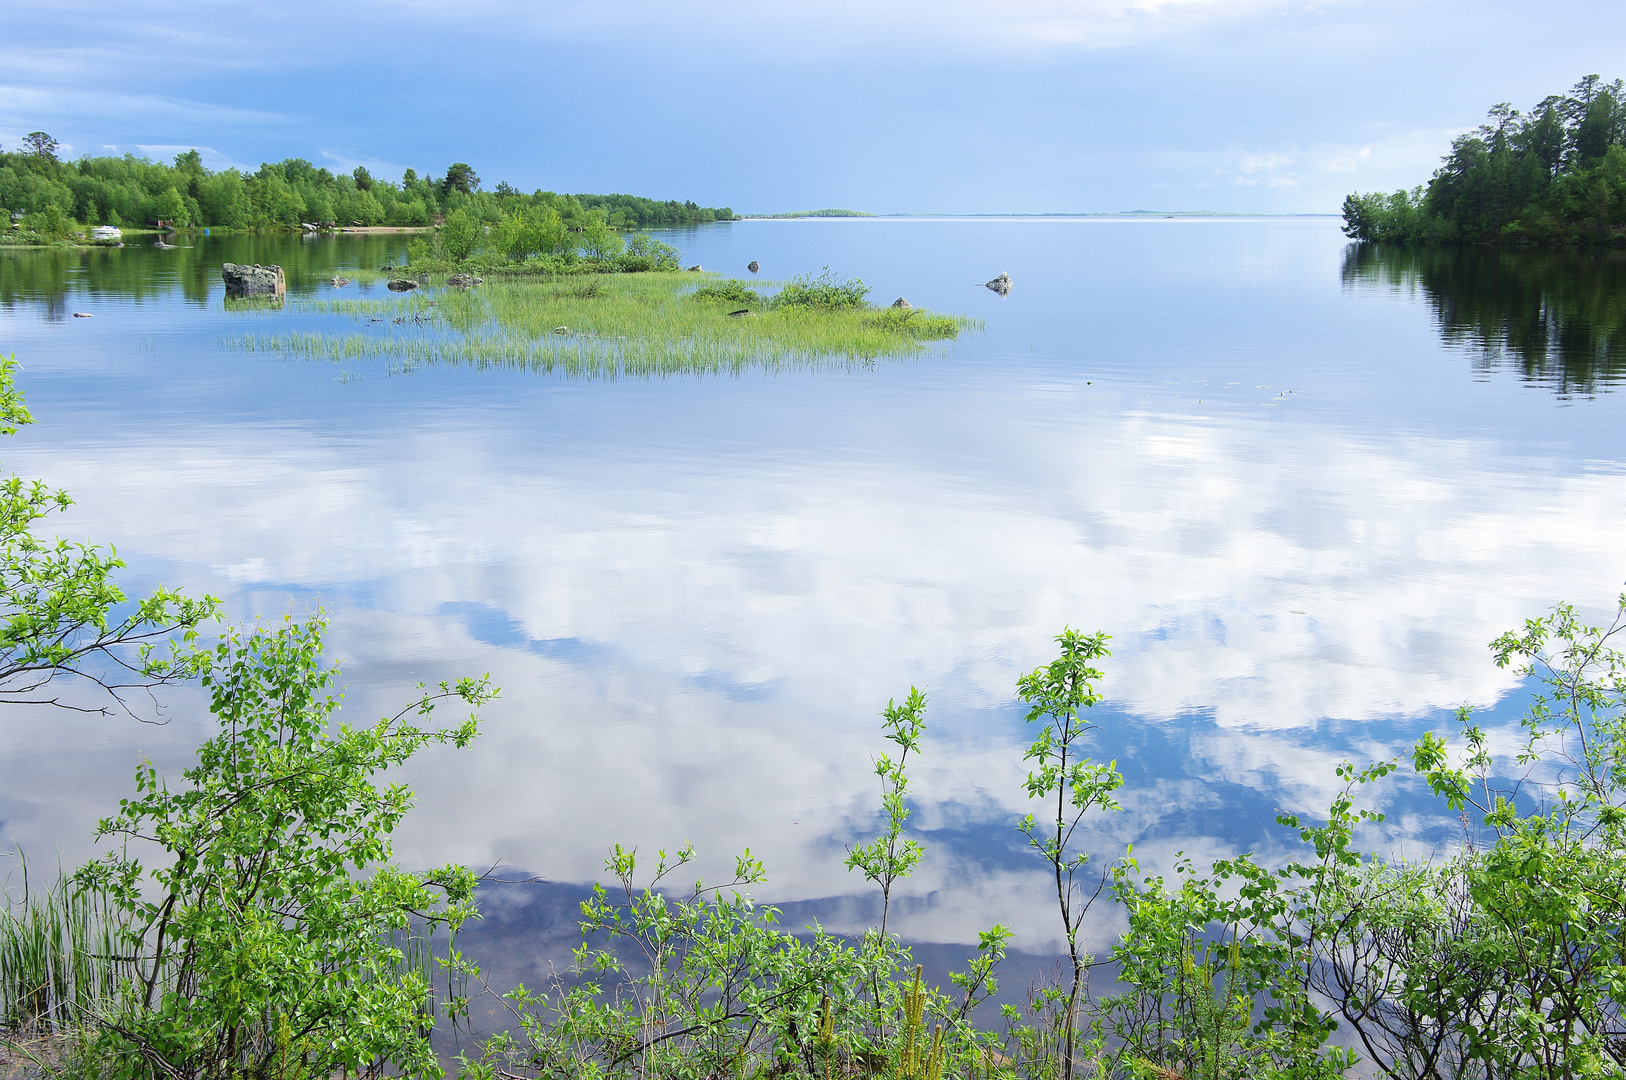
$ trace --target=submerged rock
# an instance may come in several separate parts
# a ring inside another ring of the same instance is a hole
[[[401,292],[411,291],[419,288],[419,283],[413,279],[403,278],[392,279],[387,283],[387,287],[390,291]]]
[[[234,296],[284,296],[286,291],[284,270],[278,265],[249,265],[225,263],[221,267],[227,295]]]
[[[748,271],[755,274],[760,270],[760,265],[756,260],[752,260],[747,267]]]
[[[92,313],[80,312],[71,313],[73,318],[90,318],[94,317]]]
[[[995,278],[985,283],[986,287],[1003,295],[1011,290],[1013,284],[1007,273],[1003,272]]]
[[[350,280],[342,277],[336,276],[331,281],[331,285],[335,288],[341,288],[346,286],[352,282]]]
[[[905,298],[900,296],[890,306],[895,309],[912,309],[913,305]]]
[[[449,286],[460,288],[467,288],[484,283],[482,279],[467,273],[461,273],[453,275],[446,280]]]

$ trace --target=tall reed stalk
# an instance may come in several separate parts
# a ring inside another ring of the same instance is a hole
[[[53,885],[42,891],[31,889],[27,863],[19,858],[20,889],[15,893],[7,890],[5,906],[0,911],[0,1029],[37,1033],[62,1032],[82,1025],[107,1009],[129,971],[129,964],[122,958],[116,920],[108,896],[100,890],[81,888],[59,872]]]

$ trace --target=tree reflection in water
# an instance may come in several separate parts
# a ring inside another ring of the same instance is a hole
[[[1515,251],[1460,247],[1398,247],[1353,243],[1347,250],[1341,272],[1346,287],[1414,289],[1421,284],[1446,342],[1471,353],[1476,371],[1517,370],[1525,381],[1549,388],[1561,396],[1590,396],[1609,391],[1626,379],[1626,252],[1589,250]]]

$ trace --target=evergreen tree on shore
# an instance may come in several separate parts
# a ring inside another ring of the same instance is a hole
[[[1346,236],[1362,241],[1410,243],[1467,243],[1555,245],[1626,243],[1626,88],[1619,79],[1608,83],[1590,74],[1565,95],[1550,95],[1525,114],[1504,102],[1490,109],[1486,124],[1458,137],[1427,185],[1391,194],[1350,194],[1343,203]]]

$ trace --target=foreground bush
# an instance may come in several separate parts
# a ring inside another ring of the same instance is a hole
[[[230,633],[198,665],[220,731],[198,751],[198,762],[173,789],[150,765],[137,772],[135,793],[98,831],[122,844],[120,852],[79,872],[81,886],[110,892],[133,976],[96,1024],[99,1067],[109,1075],[171,1078],[328,1076],[383,1067],[417,1074],[437,1070],[428,1042],[430,989],[421,971],[405,970],[391,936],[416,926],[456,928],[472,911],[473,878],[460,867],[409,875],[390,864],[389,835],[412,801],[402,785],[376,786],[372,779],[432,743],[464,745],[476,734],[473,718],[453,728],[423,727],[438,703],[452,698],[477,706],[494,694],[484,680],[465,680],[428,692],[396,716],[362,728],[328,727],[338,702],[327,692],[336,672],[322,666],[322,622],[285,622],[276,628]],[[155,849],[151,865],[129,853],[145,844]]]

